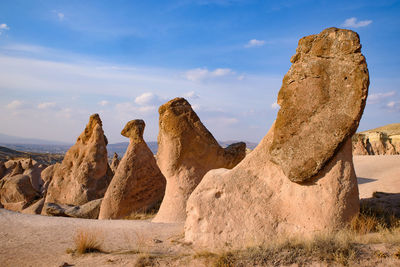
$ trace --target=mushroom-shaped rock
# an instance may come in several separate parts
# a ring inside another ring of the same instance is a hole
[[[113,158],[111,163],[110,166],[110,167],[114,174],[115,174],[116,171],[120,162],[119,157],[118,159],[118,154],[114,152]]]
[[[236,143],[224,149],[222,148],[202,123],[197,115],[186,100],[182,98],[176,98],[159,107],[159,129],[158,142],[157,163],[167,180],[166,192],[158,213],[152,222],[181,222],[185,220],[186,216],[186,203],[189,196],[200,182],[204,175],[211,169],[224,168],[232,168],[238,164],[246,155],[245,151],[246,147],[245,143]]]
[[[60,166],[55,168],[53,177],[49,185],[46,196],[46,202],[73,205],[81,205],[95,199],[102,198],[112,177],[112,173],[109,167],[107,157],[107,148],[106,150],[107,141],[102,128],[102,123],[98,114],[94,114],[90,118],[89,122],[82,134],[78,137],[77,141],[67,152]]]
[[[246,245],[260,245],[276,237],[296,235],[309,236],[322,231],[331,231],[342,227],[352,219],[359,211],[358,187],[353,165],[351,137],[356,129],[365,105],[369,77],[365,59],[361,53],[358,34],[352,31],[330,28],[318,34],[301,39],[292,66],[284,78],[278,101],[282,107],[273,126],[257,147],[240,163],[232,170],[219,169],[208,172],[187,201],[187,219],[185,223],[185,239],[197,246],[205,246],[209,249],[225,247],[228,243],[231,248],[242,248]]]
[[[125,154],[120,162],[113,178],[107,190],[100,209],[99,219],[116,219],[125,217],[134,212],[141,211],[145,211],[152,208],[161,201],[164,195],[166,183],[165,177],[162,174],[151,151],[143,139],[143,133],[145,126],[144,120],[132,120],[127,123],[121,134],[131,140]]]

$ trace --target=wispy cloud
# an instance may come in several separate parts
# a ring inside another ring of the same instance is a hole
[[[8,25],[3,23],[4,24],[0,24],[0,36],[4,31],[9,30],[10,30],[10,29]]]
[[[231,75],[235,75],[235,72],[229,68],[218,68],[212,71],[211,71],[206,68],[199,68],[195,69],[189,70],[184,74],[187,80],[198,82],[196,81],[201,81],[214,78],[230,76]]]
[[[152,106],[161,104],[161,103],[165,101],[159,96],[151,92],[147,92],[140,95],[135,98],[135,103],[142,106]]]
[[[57,15],[60,21],[64,20],[65,15],[63,13],[59,12],[58,11]]]
[[[246,48],[255,47],[259,47],[265,45],[265,41],[263,40],[262,40],[253,39],[249,41],[245,46]]]
[[[182,95],[186,98],[191,99],[197,99],[200,97],[194,92],[196,91],[192,91],[188,92]]]
[[[351,28],[358,28],[367,26],[371,24],[372,22],[372,20],[366,20],[358,21],[357,18],[353,17],[346,19],[342,24],[341,26]]]
[[[392,97],[396,95],[396,93],[395,91],[391,91],[389,92],[382,93],[378,93],[370,94],[368,97],[368,104],[373,104],[382,103],[383,101],[387,101],[387,99]]]
[[[386,108],[387,108],[391,111],[395,111],[400,112],[400,101],[391,101],[386,104]]]
[[[56,103],[54,102],[45,102],[38,104],[37,108],[38,107],[40,109],[45,109],[54,108],[56,107]]]
[[[103,100],[97,103],[101,106],[106,106],[110,103],[106,100]]]
[[[7,108],[10,109],[17,109],[23,106],[23,102],[18,100],[15,100],[6,105]]]

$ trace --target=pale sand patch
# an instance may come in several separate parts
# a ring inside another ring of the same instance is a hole
[[[359,185],[360,198],[368,198],[372,197],[373,192],[378,191],[392,193],[400,193],[400,155],[376,155],[372,156],[353,156],[354,165]]]
[[[37,215],[27,215],[0,209],[0,266],[59,266],[65,262],[77,266],[100,266],[112,264],[121,266],[134,263],[139,255],[135,253],[125,254],[119,253],[138,250],[144,253],[158,253],[167,254],[183,250],[177,245],[172,245],[174,241],[183,237],[183,224],[175,224],[153,223],[149,221],[117,220],[96,220],[41,216]],[[113,254],[106,254],[94,253],[78,257],[67,254],[66,249],[74,247],[73,239],[78,229],[89,229],[97,232],[100,238],[104,238],[104,250]]]

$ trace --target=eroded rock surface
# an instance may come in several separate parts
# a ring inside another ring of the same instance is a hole
[[[177,222],[184,221],[186,217],[186,203],[189,196],[193,191],[207,172],[212,169],[221,168],[232,168],[238,164],[246,155],[245,151],[246,147],[245,143],[240,143],[234,144],[224,149],[219,145],[212,135],[202,123],[197,115],[186,100],[182,98],[176,98],[159,107],[159,126],[157,163],[167,180],[166,192],[162,203],[160,209],[153,222]]]
[[[110,165],[110,167],[114,174],[115,174],[116,171],[120,162],[119,157],[118,159],[118,154],[116,153],[114,153],[112,161]]]
[[[209,171],[191,195],[187,203],[187,218],[185,224],[185,239],[197,246],[203,246],[209,249],[226,248],[240,248],[265,244],[275,237],[299,235],[304,237],[325,231],[331,231],[342,227],[352,219],[359,211],[359,202],[357,182],[353,165],[351,137],[355,131],[364,108],[368,85],[368,72],[364,58],[361,54],[358,35],[352,31],[329,28],[317,35],[313,35],[300,40],[296,55],[292,59],[293,65],[283,80],[283,85],[278,98],[282,108],[279,112],[277,120],[258,146],[240,163],[231,170],[221,169]]]
[[[353,155],[396,155],[400,154],[400,123],[394,123],[374,129],[355,134],[353,137]]]
[[[98,114],[94,114],[90,118],[89,122],[83,132],[78,138],[76,143],[66,153],[64,159],[59,167],[55,168],[53,177],[49,185],[46,196],[46,202],[53,203],[75,205],[81,205],[95,199],[102,198],[112,177],[112,173],[108,165],[106,145],[107,141],[102,128],[102,123]]]
[[[291,58],[292,66],[285,76],[277,101],[281,108],[278,113],[275,125],[275,131],[272,144],[270,148],[271,160],[281,166],[286,176],[291,180],[297,182],[303,182],[308,180],[322,169],[338,150],[347,138],[352,136],[356,130],[364,108],[369,84],[369,78],[367,66],[365,59],[361,52],[361,47],[358,34],[352,31],[329,28],[319,34],[305,37],[300,40],[295,55]]]
[[[129,138],[130,142],[126,152],[118,166],[118,167],[103,200],[100,211],[99,219],[116,219],[125,217],[129,215],[133,212],[142,212],[152,208],[161,201],[164,195],[166,183],[165,177],[162,174],[151,151],[143,139],[143,133],[145,126],[144,120],[132,120],[126,124],[125,128],[121,132],[122,135]]]

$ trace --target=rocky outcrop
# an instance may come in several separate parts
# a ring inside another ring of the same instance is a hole
[[[3,178],[7,170],[7,168],[5,166],[4,162],[0,161],[0,179]]]
[[[79,206],[68,205],[52,203],[45,203],[43,207],[43,213],[47,215],[53,216],[70,217],[74,218],[93,219],[97,219],[99,214],[101,203],[103,199],[97,199],[92,201],[91,201]]]
[[[115,153],[114,154],[112,161],[110,165],[110,167],[114,174],[115,174],[116,171],[120,162],[119,157],[118,159],[118,155],[119,154]]]
[[[1,180],[0,188],[0,201],[4,208],[9,210],[16,211],[21,211],[33,203],[34,200],[40,197],[39,193],[33,188],[29,176],[21,174],[11,176],[7,177]]]
[[[55,168],[54,173],[48,188],[46,196],[46,202],[59,204],[80,205],[84,204],[92,200],[98,199],[103,197],[112,176],[112,173],[109,167],[107,159],[107,148],[106,150],[107,141],[102,128],[102,123],[98,114],[94,114],[90,118],[89,122],[86,127],[73,146],[66,153],[64,159],[59,167]]]
[[[114,219],[123,218],[134,212],[140,211],[142,212],[152,208],[161,201],[164,195],[166,182],[165,178],[162,174],[151,151],[143,139],[143,133],[145,126],[144,120],[133,120],[127,123],[121,134],[130,139],[129,145],[117,169],[103,200],[100,211],[99,219]]]
[[[202,123],[197,115],[186,100],[182,98],[176,98],[159,107],[159,127],[157,161],[158,165],[167,180],[166,192],[162,203],[158,213],[152,222],[177,222],[184,221],[186,217],[186,211],[185,211],[187,199],[207,172],[212,169],[223,168],[232,168],[238,164],[245,156],[246,143],[236,143],[224,149],[219,145],[212,135]]]
[[[329,28],[316,35],[309,36],[301,39],[295,56],[292,57],[292,66],[284,78],[278,101],[281,106],[276,122],[258,146],[237,166],[231,170],[221,169],[208,172],[187,201],[187,218],[185,224],[185,239],[197,246],[205,246],[209,249],[228,247],[233,248],[263,244],[276,237],[296,235],[309,236],[322,231],[331,231],[342,227],[352,219],[359,211],[358,187],[352,160],[351,137],[356,129],[365,105],[369,82],[369,77],[366,62],[360,51],[359,37],[355,32],[333,28]]]
[[[377,128],[382,130],[371,130],[355,134],[352,139],[353,145],[353,155],[396,155],[400,154],[400,124],[394,124]],[[398,126],[398,130],[389,132],[385,130],[385,127],[394,125]]]

